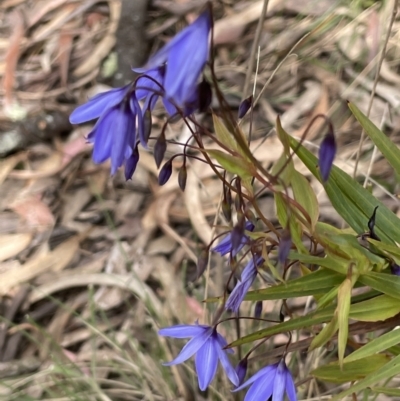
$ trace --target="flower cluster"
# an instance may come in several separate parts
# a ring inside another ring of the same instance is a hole
[[[272,396],[275,401],[283,401],[284,394],[286,391],[290,401],[297,401],[295,386],[290,372],[283,360],[276,364],[266,367],[262,369],[242,384],[239,385],[243,379],[247,370],[247,360],[240,362],[235,370],[232,365],[227,355],[231,350],[226,350],[227,343],[225,339],[217,332],[215,327],[195,324],[197,325],[180,325],[164,328],[159,331],[159,335],[175,338],[186,338],[191,337],[191,339],[183,348],[176,358],[172,361],[164,364],[165,366],[169,366],[182,363],[195,354],[195,363],[199,387],[203,391],[208,387],[214,378],[217,370],[219,360],[229,380],[236,386],[235,392],[252,385],[245,398],[244,401],[266,401]]]
[[[199,108],[201,102],[200,95],[200,90],[204,85],[199,79],[207,61],[209,52],[209,36],[211,25],[210,11],[207,10],[200,15],[196,21],[178,34],[149,60],[145,68],[134,70],[140,74],[136,81],[124,87],[111,90],[93,97],[85,104],[78,107],[70,116],[70,123],[79,124],[93,120],[98,119],[92,131],[88,137],[88,141],[93,144],[93,161],[99,164],[111,158],[111,173],[115,174],[118,168],[125,165],[125,179],[131,179],[139,159],[139,153],[137,148],[139,141],[146,149],[150,133],[150,124],[148,120],[159,97],[162,98],[167,113],[172,116],[178,114],[186,116]],[[143,100],[143,107],[139,105]]]

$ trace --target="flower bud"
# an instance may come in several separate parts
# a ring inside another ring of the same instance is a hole
[[[257,319],[259,319],[261,317],[262,311],[262,301],[257,301],[255,305],[254,313],[254,317]]]
[[[239,106],[238,113],[238,117],[239,119],[243,118],[250,108],[251,108],[253,100],[253,96],[252,95],[242,101]]]
[[[239,221],[233,228],[231,233],[232,253],[236,253],[240,246],[241,245],[245,229],[244,220],[243,218],[239,220]]]
[[[391,272],[393,275],[400,276],[400,266],[396,264],[393,264],[389,267],[391,267]]]
[[[371,238],[378,241],[382,241],[381,240],[377,234],[376,234],[374,229],[375,227],[376,211],[377,213],[378,206],[376,206],[371,217],[368,222],[368,227],[370,231],[370,233],[369,233]]]
[[[185,164],[183,164],[179,171],[178,176],[178,183],[181,190],[184,191],[186,186],[187,176],[187,169]]]
[[[164,158],[165,153],[167,148],[167,145],[165,137],[164,132],[162,132],[157,139],[154,148],[154,157],[157,167],[158,168],[159,168]]]
[[[161,186],[167,183],[167,182],[171,176],[172,172],[172,160],[170,159],[164,164],[159,173],[158,181],[160,186]]]
[[[329,131],[321,143],[319,151],[319,167],[321,176],[323,181],[325,182],[328,180],[336,152],[336,143],[334,134],[333,130],[329,130]]]
[[[248,362],[247,358],[243,358],[236,367],[235,369],[238,377],[239,379],[239,383],[237,384],[241,385],[243,382],[246,376],[248,364]]]
[[[133,150],[132,155],[126,160],[125,165],[125,179],[128,180],[132,178],[134,172],[135,172],[139,158],[139,153],[137,145]]]
[[[207,82],[204,78],[201,83],[198,86],[198,106],[199,112],[206,112],[208,109],[211,103],[212,99],[212,91],[211,86],[208,81]]]
[[[290,231],[287,229],[283,229],[279,244],[278,253],[278,260],[281,265],[284,266],[285,264],[290,251],[291,247],[292,244]]]
[[[150,137],[152,125],[152,121],[151,112],[148,108],[144,113],[143,118],[143,136],[146,143],[147,143]]]

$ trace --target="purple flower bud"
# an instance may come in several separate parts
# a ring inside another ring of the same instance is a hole
[[[248,366],[248,362],[247,358],[243,358],[236,367],[235,370],[237,374],[239,380],[239,384],[240,386],[243,382],[245,378],[247,371]]]
[[[389,267],[391,267],[391,272],[393,275],[400,276],[400,266],[396,264],[393,264]]]
[[[258,319],[261,317],[262,312],[262,308],[263,304],[262,301],[257,301],[255,305],[254,316],[257,320]]]
[[[239,221],[233,228],[231,233],[231,237],[232,251],[235,252],[238,250],[241,245],[244,235],[245,227],[244,220],[243,218],[239,220]]]
[[[290,231],[286,229],[284,229],[281,236],[279,245],[278,254],[278,260],[281,265],[285,265],[288,256],[291,248],[292,243],[291,238]]]
[[[238,115],[238,117],[239,119],[243,118],[250,108],[251,108],[253,100],[253,96],[252,95],[242,101],[239,106]]]
[[[184,191],[186,186],[187,176],[187,169],[185,164],[183,164],[179,171],[178,176],[178,183],[181,190]]]
[[[172,160],[170,159],[165,163],[161,169],[159,174],[158,181],[160,186],[165,185],[171,176],[172,172]]]
[[[201,83],[198,86],[198,106],[199,112],[206,112],[208,109],[211,103],[212,99],[212,93],[211,86],[208,81],[207,82],[204,78]]]
[[[151,133],[152,124],[152,120],[151,113],[150,109],[147,109],[143,114],[143,124],[142,122],[143,128],[143,138],[145,143],[147,144],[148,141]]]
[[[325,182],[328,180],[336,152],[336,143],[334,134],[331,129],[324,138],[320,145],[319,154],[319,167],[321,176],[323,181]]]
[[[133,150],[132,155],[126,160],[125,165],[125,179],[128,180],[132,178],[133,174],[135,171],[139,160],[139,156],[138,147],[136,146]]]
[[[165,137],[164,132],[162,132],[157,139],[154,148],[154,157],[157,167],[158,168],[159,168],[164,158],[165,153],[167,148],[167,145]]]

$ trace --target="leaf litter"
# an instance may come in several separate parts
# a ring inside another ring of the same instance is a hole
[[[162,189],[157,186],[157,172],[150,154],[142,152],[137,173],[131,181],[125,182],[120,172],[110,179],[108,164],[94,165],[89,158],[90,148],[85,139],[92,126],[74,129],[68,123],[68,114],[89,96],[108,88],[110,81],[101,76],[102,65],[116,46],[115,35],[120,15],[120,1],[6,0],[1,3],[0,56],[1,99],[0,120],[0,288],[2,314],[0,333],[0,394],[6,401],[29,396],[45,400],[76,393],[91,399],[171,399],[175,397],[175,387],[165,379],[159,361],[161,354],[169,358],[171,353],[165,340],[156,337],[157,325],[206,317],[202,305],[204,282],[195,283],[197,255],[225,222],[221,217],[215,225],[214,217],[219,211],[220,187],[212,170],[195,161],[190,164],[186,192],[182,197],[177,180],[179,163],[175,165],[172,179]],[[256,94],[271,79],[254,112],[252,148],[260,161],[267,167],[277,160],[282,151],[273,129],[276,116],[280,115],[285,129],[298,137],[317,113],[332,115],[339,143],[338,165],[351,173],[360,130],[344,111],[345,100],[356,100],[361,110],[366,110],[389,5],[366,7],[361,11],[338,1],[271,1],[260,39],[260,70],[256,80]],[[222,2],[215,7],[216,74],[223,84],[227,100],[236,108],[240,100],[251,46],[263,1]],[[391,129],[391,138],[398,143],[399,101],[393,85],[400,82],[397,38],[400,22],[397,18],[389,43],[388,54],[384,62],[371,113],[372,120]],[[156,48],[170,35],[174,23],[184,16],[189,20],[196,11],[189,1],[156,1],[147,15],[148,40]],[[390,167],[377,156],[370,181],[380,198],[399,213]],[[318,196],[322,218],[341,224],[319,184],[308,176]],[[190,397],[186,380],[194,373],[174,367],[173,372],[180,394]],[[322,125],[316,123],[306,140],[314,150],[324,134]],[[179,121],[167,134],[168,139],[184,140],[188,130]],[[161,129],[165,117],[158,108],[153,115],[153,129]],[[270,197],[264,197],[259,205],[275,219]],[[367,175],[369,160],[368,155],[360,160],[359,171]],[[220,288],[216,285],[209,288],[209,296],[220,295]],[[374,147],[367,141],[362,150],[366,156]],[[211,277],[218,283],[218,268],[211,268]],[[384,188],[373,180],[381,177],[388,181]],[[80,382],[82,377],[94,379],[96,385]],[[216,267],[220,261],[212,257],[211,266]],[[63,386],[56,385],[61,374]],[[243,130],[249,129],[245,120]]]

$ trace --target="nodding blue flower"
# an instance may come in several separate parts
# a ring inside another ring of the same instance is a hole
[[[136,131],[137,131],[136,125],[142,125],[141,111],[134,94],[130,94],[129,97],[125,96],[120,102],[108,108],[101,116],[90,133],[87,138],[89,142],[94,144],[92,158],[95,163],[101,163],[110,158],[111,160],[111,174],[114,175],[119,167],[125,164],[125,175],[127,179],[131,178],[138,160]]]
[[[208,59],[209,53],[209,38],[211,26],[211,16],[209,10],[206,10],[190,25],[184,29],[153,56],[150,59],[147,64],[147,68],[159,67],[165,63],[166,67],[165,78],[163,84],[165,90],[166,98],[179,107],[184,108],[187,103],[192,101],[197,88],[198,81]]]
[[[230,362],[227,353],[234,351],[224,349],[227,345],[226,340],[217,332],[215,327],[211,327],[206,325],[178,325],[161,329],[159,332],[160,335],[175,338],[186,338],[191,337],[191,339],[183,348],[176,358],[172,361],[164,364],[166,366],[176,365],[184,362],[196,353],[195,364],[198,377],[199,388],[203,391],[207,388],[215,376],[219,360],[229,379],[235,385],[239,385],[239,380],[237,374]]]
[[[330,130],[321,143],[319,151],[319,160],[318,162],[321,176],[323,181],[325,182],[328,180],[333,163],[336,153],[336,143],[334,134],[332,129]]]
[[[220,241],[218,245],[211,249],[212,251],[220,253],[221,257],[231,252],[233,257],[237,255],[240,251],[249,241],[249,237],[244,233],[242,237],[238,247],[235,249],[233,249],[232,236],[232,231]],[[245,224],[245,230],[252,232],[255,227],[253,223],[248,220]]]
[[[252,257],[241,273],[240,281],[237,282],[227,301],[225,305],[225,310],[230,310],[237,313],[243,300],[249,289],[253,283],[257,275],[257,266],[261,265],[265,260],[261,257]]]
[[[116,106],[122,102],[127,93],[130,85],[119,88],[113,89],[97,95],[93,97],[86,103],[78,107],[72,112],[70,116],[70,120],[71,124],[79,124],[87,122],[98,118],[101,116],[111,108]]]
[[[240,386],[233,391],[235,392],[241,390],[247,386],[252,385],[246,394],[244,401],[267,401],[271,396],[273,401],[283,401],[285,391],[290,401],[297,401],[296,390],[292,376],[283,359],[279,363],[272,365],[263,368]]]

